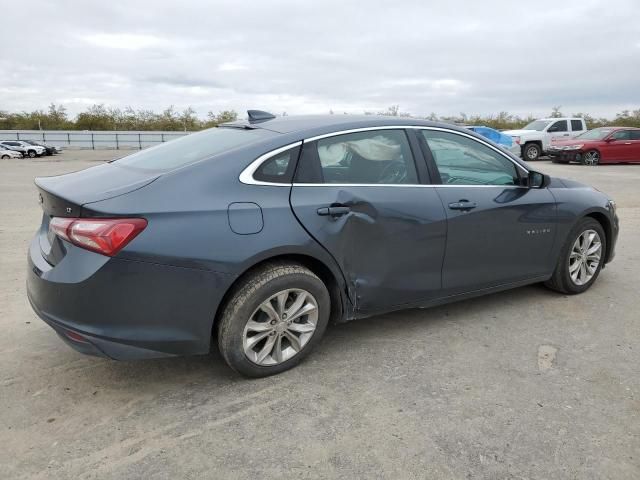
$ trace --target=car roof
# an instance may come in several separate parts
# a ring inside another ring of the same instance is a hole
[[[284,134],[291,133],[320,134],[334,131],[381,126],[405,126],[409,125],[424,126],[445,126],[449,128],[460,128],[453,125],[434,122],[408,117],[369,115],[346,115],[316,115],[282,116],[267,120],[256,122],[245,120],[222,124],[221,126],[228,126],[250,128],[261,128]]]

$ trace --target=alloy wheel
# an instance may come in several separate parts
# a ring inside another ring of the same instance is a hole
[[[599,162],[600,156],[599,152],[595,151],[588,151],[590,152],[585,153],[583,158],[583,162],[585,165],[594,166],[598,164]]]
[[[529,160],[534,160],[538,158],[538,151],[537,147],[533,146],[531,146],[526,149],[526,155]]]
[[[575,241],[569,257],[569,274],[571,279],[575,285],[584,285],[590,281],[596,273],[600,263],[602,254],[602,243],[599,234],[594,230],[590,229],[583,232]]]
[[[258,365],[269,366],[277,365],[288,360],[298,354],[308,342],[315,332],[318,320],[318,303],[312,294],[305,290],[299,289],[287,289],[277,293],[261,303],[248,320],[243,332],[243,346],[245,354],[249,360]]]

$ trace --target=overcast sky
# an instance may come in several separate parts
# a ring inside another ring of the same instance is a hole
[[[172,104],[179,110],[191,105],[202,118],[210,110],[255,108],[288,114],[379,111],[393,104],[414,115],[509,112],[539,116],[549,114],[553,105],[561,105],[564,113],[584,112],[608,117],[623,109],[640,109],[640,0],[466,1],[429,2],[425,1],[213,1],[102,1],[26,0],[13,7],[0,26],[0,110],[18,111],[45,108],[51,102],[65,105],[72,115],[95,103],[159,110]]]

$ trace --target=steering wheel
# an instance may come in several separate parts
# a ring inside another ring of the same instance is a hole
[[[395,160],[386,165],[380,174],[378,179],[378,183],[385,183],[390,184],[399,183],[403,183],[407,176],[407,171],[405,163],[403,161]]]

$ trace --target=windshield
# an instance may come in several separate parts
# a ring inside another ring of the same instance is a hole
[[[581,134],[574,138],[578,138],[588,140],[602,140],[614,130],[610,128],[597,128],[592,130],[591,130]]]
[[[149,170],[165,170],[177,168],[215,155],[238,147],[248,145],[257,141],[278,135],[272,131],[261,129],[247,129],[218,127],[187,135],[171,141],[138,152],[115,161],[117,165]]]
[[[532,122],[523,128],[525,130],[531,130],[542,131],[545,127],[551,123],[551,121],[549,120],[537,120]]]

